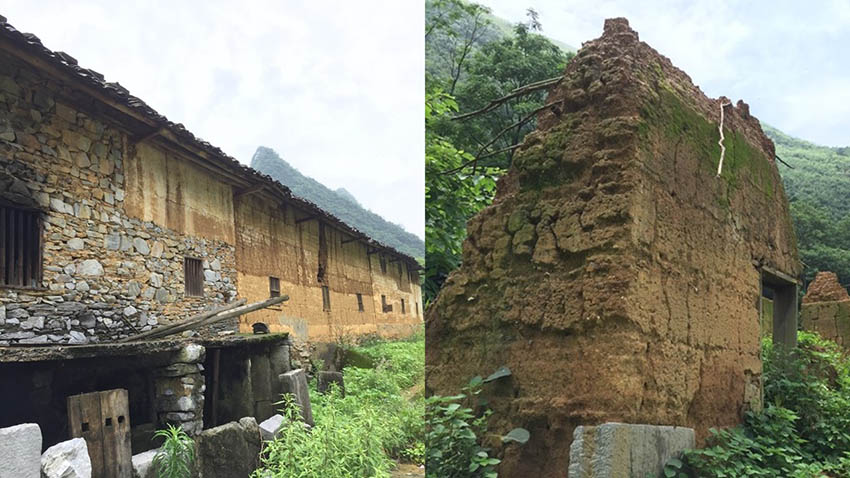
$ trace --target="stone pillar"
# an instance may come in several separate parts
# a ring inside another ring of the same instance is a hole
[[[273,347],[269,353],[269,361],[271,369],[271,376],[272,402],[279,401],[283,392],[280,383],[279,376],[291,370],[290,355],[290,344],[287,342]]]
[[[205,382],[202,372],[205,350],[203,346],[196,344],[188,344],[182,348],[175,358],[174,362],[167,366],[154,371],[155,397],[155,404],[158,428],[164,427],[166,423],[182,426],[185,432],[190,435],[195,435],[203,429],[203,417]]]
[[[272,393],[272,381],[269,357],[264,354],[258,354],[251,357],[251,378],[254,402],[254,411],[253,416],[259,421],[263,421],[270,417],[274,414],[273,398]]]

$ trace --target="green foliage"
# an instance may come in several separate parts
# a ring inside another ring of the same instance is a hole
[[[154,438],[161,438],[164,440],[162,445],[155,455],[153,460],[153,464],[159,478],[186,478],[190,477],[192,464],[194,460],[194,441],[183,431],[182,427],[170,425],[165,429],[157,430],[154,435]]]
[[[766,134],[775,142],[777,155],[794,168],[778,165],[790,204],[801,259],[805,264],[804,274],[807,281],[812,279],[818,271],[834,271],[842,284],[850,284],[850,203],[846,199],[850,194],[850,149],[819,146],[787,135],[767,125],[761,124]]]
[[[426,203],[426,264],[423,294],[427,304],[433,299],[450,271],[454,270],[460,263],[462,243],[466,236],[466,223],[469,218],[491,201],[495,190],[495,179],[502,172],[494,168],[479,168],[475,174],[468,172],[444,173],[457,168],[473,159],[471,155],[458,149],[447,139],[436,134],[431,127],[436,119],[456,110],[456,102],[449,96],[438,91],[426,94],[425,113],[426,133],[425,169],[426,177],[425,193]]]
[[[378,241],[414,258],[423,258],[424,246],[422,239],[404,230],[402,226],[390,222],[378,215],[362,207],[346,189],[332,190],[315,180],[302,174],[284,160],[272,149],[260,146],[252,158],[251,167],[269,176],[290,188],[296,196],[309,200],[337,217],[347,224],[356,228]]]
[[[686,451],[682,463],[670,461],[665,468],[665,475],[714,478],[737,477],[795,477],[850,476],[850,362],[841,352],[837,345],[812,333],[800,332],[798,348],[788,350],[782,347],[773,347],[767,339],[763,345],[765,409],[759,413],[747,413],[742,426],[726,430],[712,430],[711,446],[704,449]]]
[[[562,73],[566,63],[573,55],[536,32],[540,27],[536,14],[530,10],[530,21],[506,28],[504,22],[492,17],[486,7],[461,0],[429,0],[426,5],[426,269],[423,290],[426,304],[432,300],[450,272],[460,264],[463,240],[466,236],[466,223],[476,213],[492,201],[496,180],[511,163],[513,149],[489,156],[473,168],[471,163],[482,145],[496,139],[489,151],[494,152],[518,145],[535,126],[534,120],[521,125],[511,126],[542,105],[546,94],[543,90],[510,100],[495,111],[460,121],[449,119],[458,111],[471,112],[523,85],[557,76]]]
[[[418,334],[411,340],[392,342],[378,342],[355,348],[358,353],[368,357],[375,363],[374,368],[348,367],[344,369],[346,396],[342,397],[334,388],[327,394],[319,394],[312,383],[311,397],[315,426],[310,432],[297,420],[298,411],[289,398],[285,399],[283,412],[287,418],[277,439],[266,444],[263,457],[263,467],[253,476],[258,477],[293,478],[387,477],[394,464],[393,458],[422,463],[424,455],[424,399],[420,393],[424,388],[424,334]]]
[[[480,445],[480,439],[487,431],[487,419],[490,414],[489,410],[477,415],[469,405],[480,393],[483,382],[480,377],[476,377],[463,390],[460,394],[452,396],[431,396],[426,401],[426,441],[427,447],[425,460],[426,476],[437,478],[497,478],[495,467],[500,463],[499,459],[490,456],[490,450]]]

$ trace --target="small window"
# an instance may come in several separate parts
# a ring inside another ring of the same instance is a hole
[[[381,254],[379,258],[380,262],[381,272],[384,274],[388,273],[387,272],[387,264],[386,257],[382,255]]]
[[[418,319],[419,315],[418,302],[415,302],[415,314]]]
[[[42,258],[41,223],[40,214],[36,211],[0,206],[0,286],[35,287],[40,286],[42,277]]]
[[[358,308],[358,311],[362,312],[364,311],[364,307],[362,295],[361,293],[357,293],[356,295]]]
[[[322,286],[323,309],[325,311],[331,311],[330,300],[329,290],[328,286]]]
[[[387,304],[387,300],[385,295],[381,295],[382,306],[382,310],[385,314],[392,311],[392,305]]]
[[[188,296],[202,297],[204,292],[203,287],[204,277],[202,261],[200,259],[187,257],[186,256],[184,264],[184,273],[185,295]]]
[[[280,282],[279,278],[275,277],[269,277],[269,291],[270,297],[280,297]]]
[[[405,304],[405,300],[403,299],[401,299],[401,313],[404,314],[406,313]]]

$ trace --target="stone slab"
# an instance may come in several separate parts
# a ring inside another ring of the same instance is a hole
[[[276,414],[259,424],[260,432],[264,441],[271,441],[276,437],[281,425],[285,419],[282,415]]]
[[[320,371],[318,374],[317,388],[320,393],[326,393],[333,383],[335,384],[342,396],[345,396],[345,390],[343,374],[341,372],[327,371]]]
[[[132,458],[133,478],[157,478],[157,474],[154,466],[153,465],[153,460],[158,450],[154,449],[133,456]]]
[[[679,455],[683,450],[695,447],[695,435],[693,429],[684,427],[613,423],[607,423],[597,426],[580,426],[576,428],[570,450],[570,463],[567,478],[644,478],[648,476],[662,476],[664,463],[671,458]]]
[[[70,440],[59,443],[47,449],[41,456],[41,466],[42,478],[91,478],[92,474],[92,467],[85,438],[75,438]]]
[[[41,478],[41,456],[42,438],[40,428],[37,424],[23,424],[0,429],[0,474],[0,478]]]
[[[283,374],[279,375],[282,393],[286,394],[288,393],[293,395],[297,404],[301,407],[301,414],[304,422],[312,426],[314,425],[306,376],[305,370],[299,368]]]
[[[259,459],[262,443],[260,430],[254,417],[245,417],[236,422],[232,422],[203,431],[196,437],[197,463],[198,478],[245,478],[251,475],[259,465]]]

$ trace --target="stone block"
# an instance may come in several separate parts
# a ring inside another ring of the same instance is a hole
[[[264,441],[271,441],[276,437],[281,425],[285,419],[282,415],[276,414],[259,424],[260,432]]]
[[[298,369],[279,375],[282,393],[293,395],[295,401],[301,409],[301,413],[303,421],[310,425],[314,425],[306,376],[304,369]]]
[[[232,422],[203,431],[196,436],[196,446],[197,468],[199,478],[244,478],[250,476],[259,465],[259,459],[262,443],[260,430],[254,417],[241,418],[238,422]]]
[[[91,478],[92,468],[86,442],[84,438],[76,438],[59,443],[47,449],[41,457],[41,469],[43,478]]]
[[[158,450],[154,449],[132,456],[132,460],[133,478],[157,478],[157,474],[154,466],[153,465],[153,460]]]
[[[42,438],[40,428],[37,424],[23,424],[0,429],[0,474],[0,478],[40,478],[40,471]]]
[[[667,460],[678,455],[684,450],[695,446],[694,429],[683,427],[614,423],[607,423],[597,426],[580,426],[576,428],[570,450],[570,463],[567,478],[644,478],[648,476],[663,476],[663,467]]]
[[[318,379],[317,388],[320,393],[326,393],[332,384],[334,383],[343,397],[345,394],[345,389],[343,376],[342,372],[323,371],[318,372]]]

